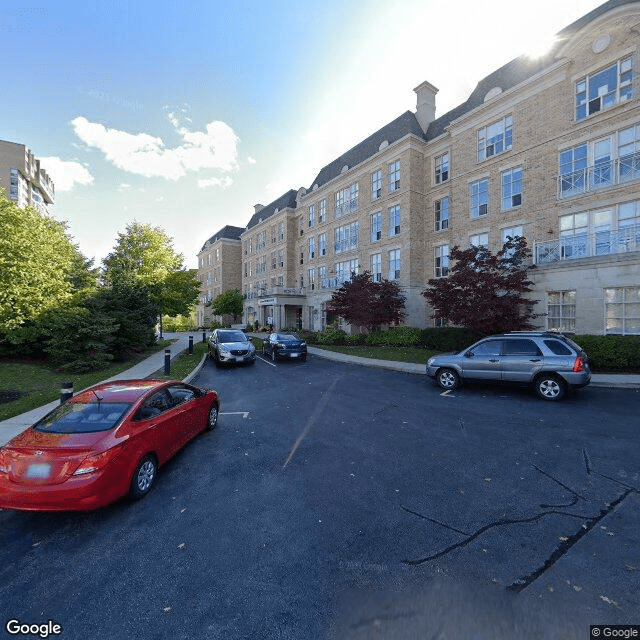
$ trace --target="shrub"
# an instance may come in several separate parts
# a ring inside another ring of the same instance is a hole
[[[352,346],[358,346],[366,344],[366,339],[368,335],[360,333],[351,334],[346,336],[346,340],[345,344]]]
[[[568,336],[586,351],[591,368],[598,371],[611,370],[634,372],[640,372],[640,336],[600,335],[572,335]]]
[[[478,332],[467,328],[459,327],[435,327],[422,329],[419,345],[431,350],[443,352],[458,351],[468,346],[474,342],[484,337],[484,334]]]
[[[413,347],[420,345],[421,335],[421,330],[413,327],[405,326],[392,327],[384,331],[374,331],[369,334],[366,341],[368,345],[377,346]]]
[[[317,338],[318,344],[322,344],[329,345],[333,344],[338,345],[343,345],[347,343],[347,333],[338,328],[337,324],[334,324],[327,327],[321,332],[317,333]]]

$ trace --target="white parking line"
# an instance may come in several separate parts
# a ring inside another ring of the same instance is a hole
[[[440,394],[440,395],[444,397],[444,396],[449,397],[456,397],[453,395],[449,395],[451,394],[451,390],[447,390]]]
[[[275,367],[276,365],[276,364],[261,357],[256,354],[256,358],[257,358],[269,365]]]
[[[246,411],[239,411],[237,412],[221,412],[220,411],[219,416],[230,415],[242,415],[245,419],[249,418],[249,416],[250,412]]]

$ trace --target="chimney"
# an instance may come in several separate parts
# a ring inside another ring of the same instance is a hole
[[[254,213],[257,213],[263,209],[265,207],[261,204],[255,204],[254,207]]]
[[[423,131],[426,133],[428,126],[435,118],[435,97],[438,89],[429,82],[425,81],[413,90],[417,95],[417,102],[416,117]]]

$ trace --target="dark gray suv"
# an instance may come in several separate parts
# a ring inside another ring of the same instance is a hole
[[[563,398],[567,390],[584,387],[590,382],[591,374],[586,353],[577,344],[561,333],[553,332],[512,332],[485,338],[455,354],[442,354],[429,359],[426,366],[426,374],[435,379],[441,388],[453,391],[461,382],[472,381],[528,385],[533,387],[540,398],[553,401]]]

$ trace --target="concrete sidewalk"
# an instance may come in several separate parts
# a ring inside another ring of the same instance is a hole
[[[350,364],[379,368],[421,375],[426,375],[425,364],[398,362],[359,357],[314,347],[308,347],[309,354],[319,357]],[[57,400],[4,421],[0,422],[0,447],[60,404]],[[164,349],[156,353],[129,369],[106,380],[141,379],[147,378],[164,367]],[[619,388],[633,388],[640,389],[640,375],[624,374],[593,374],[591,386]],[[172,360],[188,348],[189,336],[193,336],[194,344],[202,339],[201,333],[165,333],[164,337],[175,341],[170,348]],[[204,361],[203,359],[189,378],[195,375]],[[254,337],[263,337],[259,335]]]

